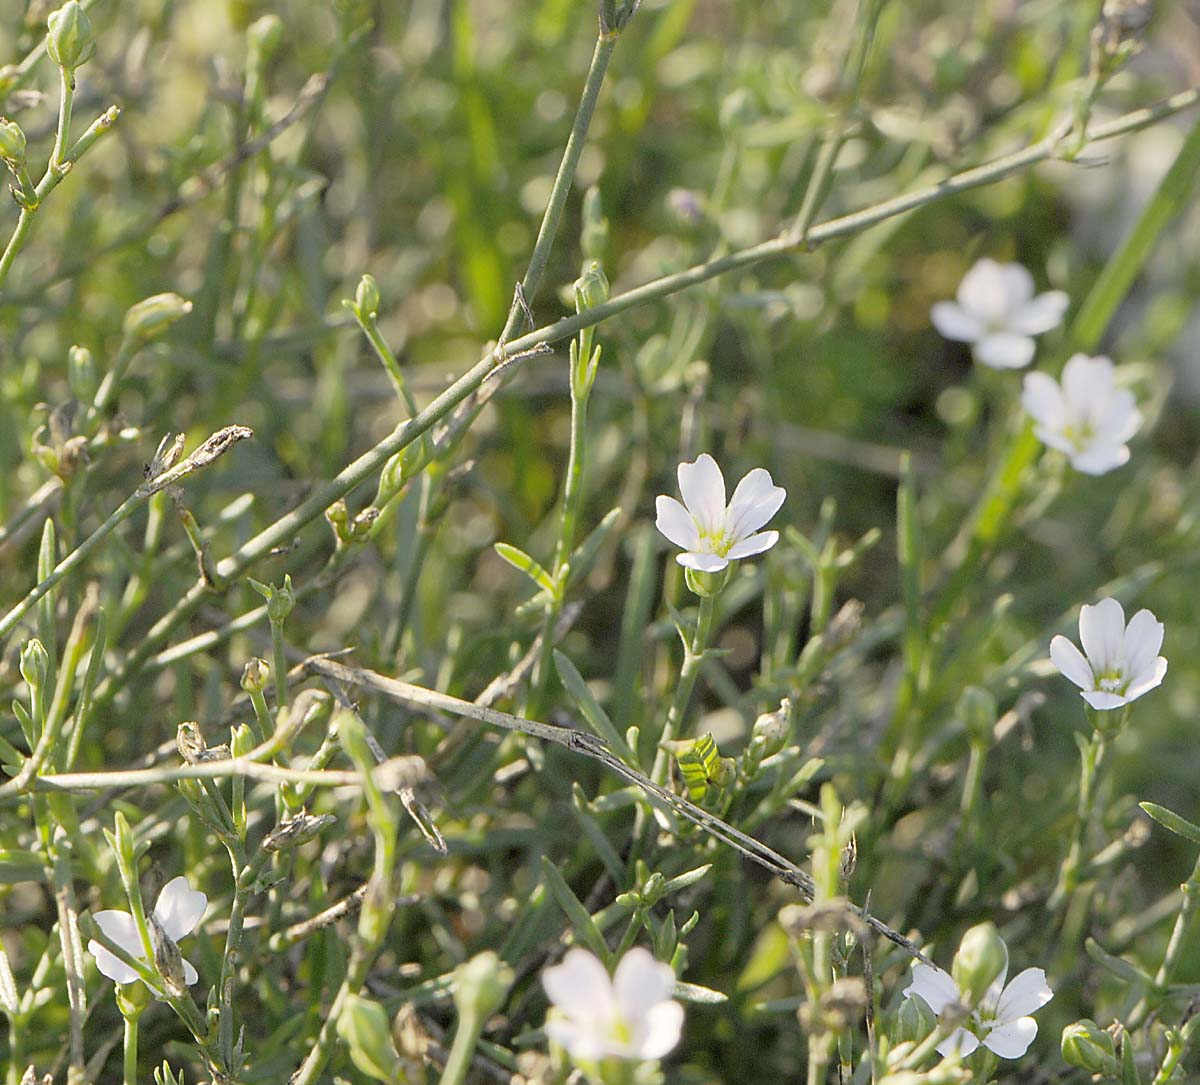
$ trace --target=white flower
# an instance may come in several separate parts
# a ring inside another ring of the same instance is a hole
[[[1083,653],[1066,636],[1058,635],[1051,640],[1050,659],[1062,674],[1081,688],[1081,694],[1092,708],[1103,710],[1124,706],[1160,684],[1167,670],[1167,660],[1158,654],[1163,641],[1164,627],[1147,608],[1138,611],[1126,625],[1122,605],[1114,598],[1105,598],[1095,605],[1082,605],[1079,626]]]
[[[957,291],[957,302],[941,301],[931,308],[931,323],[948,339],[972,343],[974,358],[983,365],[1000,369],[1023,368],[1032,361],[1035,350],[1034,336],[1050,330],[1060,324],[1069,302],[1068,296],[1063,291],[1051,291],[1034,296],[1034,279],[1025,268],[1015,263],[1004,264],[985,258],[978,261],[964,277]]]
[[[168,882],[161,891],[153,915],[171,940],[177,942],[196,928],[207,906],[207,898],[204,893],[191,889],[186,877],[180,876]],[[148,961],[133,915],[121,910],[104,910],[94,914],[95,921],[107,936],[136,959]],[[94,940],[90,940],[87,949],[95,956],[97,965],[102,974],[118,983],[131,983],[141,978],[137,972]],[[185,982],[190,986],[198,981],[198,974],[189,961],[182,961]]]
[[[1007,969],[1002,970],[989,987],[979,1006],[971,1012],[965,1027],[956,1028],[936,1049],[944,1056],[956,1054],[964,1058],[982,1044],[1000,1057],[1014,1059],[1023,1056],[1037,1034],[1037,1024],[1030,1015],[1050,1001],[1053,996],[1042,968],[1027,968],[1005,986]],[[902,992],[905,997],[918,996],[936,1016],[951,1005],[962,1002],[963,996],[951,975],[940,968],[914,962],[912,983]]]
[[[564,1047],[575,1060],[592,1061],[609,1056],[641,1060],[659,1060],[675,1047],[680,1037],[684,1015],[682,1004],[672,1000],[676,978],[670,966],[656,961],[648,951],[639,947],[630,950],[621,960],[611,981],[600,959],[580,947],[569,950],[561,964],[547,969],[541,979],[556,1012],[545,1022],[548,1036]]]
[[[769,472],[761,468],[752,469],[738,484],[727,507],[724,477],[715,461],[709,454],[701,454],[694,463],[681,463],[678,467],[678,481],[683,503],[663,494],[656,498],[657,528],[662,534],[686,552],[677,556],[679,564],[702,572],[719,572],[731,562],[769,550],[778,540],[778,531],[758,531],[780,509],[787,491],[774,485]]]
[[[1142,417],[1130,390],[1115,387],[1115,367],[1108,358],[1076,354],[1070,358],[1063,370],[1061,387],[1051,376],[1038,372],[1025,375],[1022,403],[1035,422],[1035,434],[1047,445],[1065,453],[1078,471],[1092,475],[1100,475],[1126,463],[1131,455],[1126,443],[1140,428]]]

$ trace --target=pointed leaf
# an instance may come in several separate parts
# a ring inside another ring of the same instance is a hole
[[[554,650],[553,658],[558,675],[565,689],[594,732],[605,741],[614,754],[630,765],[634,764],[633,755],[625,741],[595,698],[570,659],[560,651]]]
[[[555,591],[555,584],[553,579],[543,566],[532,557],[518,548],[508,543],[496,542],[493,547],[498,556],[520,571],[524,572],[536,585],[553,595]]]
[[[1154,820],[1173,833],[1200,845],[1200,827],[1188,820],[1164,807],[1152,802],[1139,802],[1140,807]]]
[[[699,1004],[719,1004],[728,1001],[728,996],[712,989],[698,985],[677,980],[673,996],[681,1001]]]
[[[611,963],[611,954],[600,930],[582,903],[574,893],[557,867],[546,856],[542,856],[542,868],[545,882],[551,893],[570,921],[578,939],[584,943],[609,967]]]

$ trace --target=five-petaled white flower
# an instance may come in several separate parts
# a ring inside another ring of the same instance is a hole
[[[612,980],[599,959],[581,947],[569,950],[561,964],[545,970],[541,980],[556,1011],[547,1018],[546,1033],[579,1061],[589,1062],[612,1056],[646,1061],[661,1059],[679,1042],[684,1015],[683,1006],[672,999],[676,978],[670,966],[656,961],[648,951],[640,947],[629,950],[618,964]]]
[[[1123,606],[1114,598],[1105,598],[1095,605],[1082,605],[1079,626],[1083,652],[1065,636],[1055,635],[1050,646],[1051,660],[1062,674],[1081,688],[1081,694],[1092,708],[1103,710],[1124,706],[1160,684],[1167,670],[1167,660],[1158,654],[1163,641],[1164,627],[1147,608],[1138,611],[1126,626]]]
[[[1027,269],[1016,263],[1001,263],[985,258],[978,261],[964,277],[957,290],[957,302],[944,301],[933,304],[930,320],[945,338],[972,343],[974,358],[983,365],[1001,369],[1022,369],[1032,361],[1035,350],[1034,336],[1049,331],[1060,324],[1069,302],[1068,296],[1062,291],[1050,291],[1034,296],[1034,279]]]
[[[1092,475],[1100,475],[1126,463],[1130,455],[1126,442],[1136,433],[1143,420],[1129,389],[1115,387],[1115,365],[1107,358],[1076,354],[1070,358],[1063,370],[1061,387],[1051,376],[1037,372],[1025,375],[1022,403],[1035,422],[1035,434],[1047,445],[1065,453],[1078,471]]]
[[[683,503],[663,494],[656,498],[657,529],[686,552],[677,556],[678,564],[703,572],[719,572],[731,562],[769,550],[778,540],[778,531],[759,531],[779,509],[787,492],[774,484],[769,472],[761,468],[752,469],[738,484],[728,505],[723,474],[714,459],[705,452],[693,463],[681,463],[678,467],[678,481]]]
[[[178,876],[167,883],[161,891],[153,912],[154,917],[171,940],[177,942],[195,929],[206,909],[207,899],[204,893],[192,890],[185,876]],[[104,910],[94,914],[94,919],[104,933],[134,958],[148,961],[133,915],[121,910]],[[95,956],[97,965],[102,974],[118,983],[131,983],[141,978],[136,971],[94,940],[90,940],[87,949]],[[182,960],[184,981],[190,986],[198,981],[198,974],[189,961]]]
[[[979,1006],[971,1012],[965,1027],[956,1028],[936,1048],[941,1055],[966,1057],[982,1044],[1000,1057],[1014,1059],[1023,1056],[1037,1034],[1037,1022],[1030,1016],[1054,997],[1041,968],[1027,968],[1005,986],[1006,967],[990,985]],[[951,975],[940,968],[914,962],[912,983],[902,992],[905,997],[918,996],[936,1016],[952,1004],[961,1003],[963,996]]]

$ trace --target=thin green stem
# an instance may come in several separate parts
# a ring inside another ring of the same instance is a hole
[[[611,56],[619,35],[602,33],[598,36],[575,118],[555,178],[527,269],[521,283],[521,291],[526,299],[532,300],[543,278],[565,206]],[[514,303],[500,337],[501,344],[507,344],[523,314],[522,306]]]
[[[716,596],[701,596],[698,616],[691,643],[686,652],[672,702],[659,739],[651,777],[654,782],[661,785],[665,782],[670,757],[662,744],[674,739],[679,730],[704,658],[704,653],[711,635],[716,605]]]
[[[139,1014],[131,1014],[124,1017],[123,1064],[123,1085],[138,1085],[139,1081],[137,1069],[138,1059],[138,1036]]]
[[[53,148],[48,169],[53,170],[61,166],[67,156],[67,144],[71,120],[74,89],[74,76],[64,68],[60,67],[60,98],[58,124]]]
[[[461,1085],[466,1079],[483,1024],[478,1015],[468,1013],[460,1016],[446,1064],[438,1085]]]
[[[1096,814],[1096,798],[1099,788],[1101,772],[1107,747],[1107,739],[1099,731],[1095,731],[1081,748],[1080,782],[1075,821],[1069,851],[1060,870],[1059,880],[1048,902],[1048,907],[1053,910],[1065,906],[1079,885],[1079,877],[1084,865],[1084,853]]]

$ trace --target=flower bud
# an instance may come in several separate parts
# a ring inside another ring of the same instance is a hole
[[[0,158],[18,167],[24,162],[26,149],[26,138],[23,131],[17,122],[6,118],[0,118]]]
[[[269,63],[278,49],[282,39],[283,31],[282,20],[272,12],[264,15],[251,24],[247,31],[247,36],[252,62],[261,67]]]
[[[246,724],[240,724],[232,728],[229,748],[233,757],[243,757],[253,750],[256,744],[255,737],[250,727]]]
[[[1062,1032],[1061,1050],[1064,1061],[1069,1065],[1095,1073],[1100,1073],[1113,1077],[1117,1076],[1118,1070],[1114,1040],[1110,1032],[1102,1029],[1092,1020],[1084,1019],[1067,1026]]]
[[[790,733],[790,718],[792,706],[790,699],[784,698],[777,710],[759,715],[752,728],[751,741],[760,744],[762,757],[768,757],[780,751],[786,743]]]
[[[388,1018],[384,1008],[373,1000],[350,994],[343,1003],[337,1022],[338,1035],[348,1047],[351,1059],[361,1072],[380,1081],[391,1082],[406,1080],[400,1058],[392,1039]]]
[[[141,982],[136,980],[127,984],[117,984],[115,990],[117,1007],[124,1018],[137,1018],[151,1001],[151,995],[149,989]]]
[[[32,637],[24,646],[21,651],[19,665],[21,674],[32,691],[36,692],[44,687],[50,667],[49,654],[40,640]]]
[[[666,882],[665,878],[661,873],[656,871],[646,880],[640,893],[641,900],[647,905],[652,906],[658,902],[662,897]]]
[[[72,394],[79,403],[90,404],[94,398],[98,385],[95,363],[91,351],[84,347],[76,345],[71,347],[68,353],[68,381]]]
[[[376,280],[370,274],[364,274],[360,280],[356,290],[354,306],[361,319],[373,318],[377,315],[381,300],[380,292]]]
[[[963,723],[971,744],[986,747],[991,745],[993,738],[993,731],[997,715],[997,708],[994,696],[987,691],[977,686],[970,686],[964,690],[958,701],[956,711]]]
[[[720,789],[728,788],[736,780],[736,763],[733,758],[721,757],[714,764],[708,774],[708,779],[711,786]]]
[[[263,659],[255,657],[249,660],[245,665],[241,679],[241,687],[245,693],[263,692],[271,680],[271,672],[269,664]]]
[[[248,577],[247,580],[251,587],[266,599],[268,618],[272,625],[281,625],[290,614],[295,604],[295,597],[290,578],[290,574],[285,574],[283,585],[278,587],[273,585],[265,584]]]
[[[931,1033],[936,1025],[936,1018],[925,1002],[920,997],[909,997],[903,1001],[897,1013],[895,1029],[891,1037],[897,1043],[902,1042],[919,1043]]]
[[[130,339],[145,340],[155,337],[192,310],[192,303],[175,293],[164,293],[149,297],[131,307],[126,314],[123,325],[124,334]]]
[[[951,974],[969,1007],[977,1007],[993,982],[1007,970],[1008,960],[1008,951],[994,924],[989,921],[971,928],[964,934],[952,964]]]
[[[586,260],[597,261],[603,257],[609,234],[609,223],[604,215],[598,186],[592,185],[586,192],[583,200],[582,215],[581,247]]]
[[[488,1017],[502,1006],[514,978],[513,970],[492,951],[485,951],[455,968],[453,996],[460,1017],[471,1016],[480,1021]]]
[[[607,301],[610,295],[610,285],[598,261],[593,261],[590,267],[574,282],[574,291],[576,311],[580,312],[597,307]]]
[[[69,0],[63,7],[50,14],[47,20],[48,31],[47,50],[52,60],[69,74],[88,61],[95,52],[95,43],[90,19],[77,0]]]

